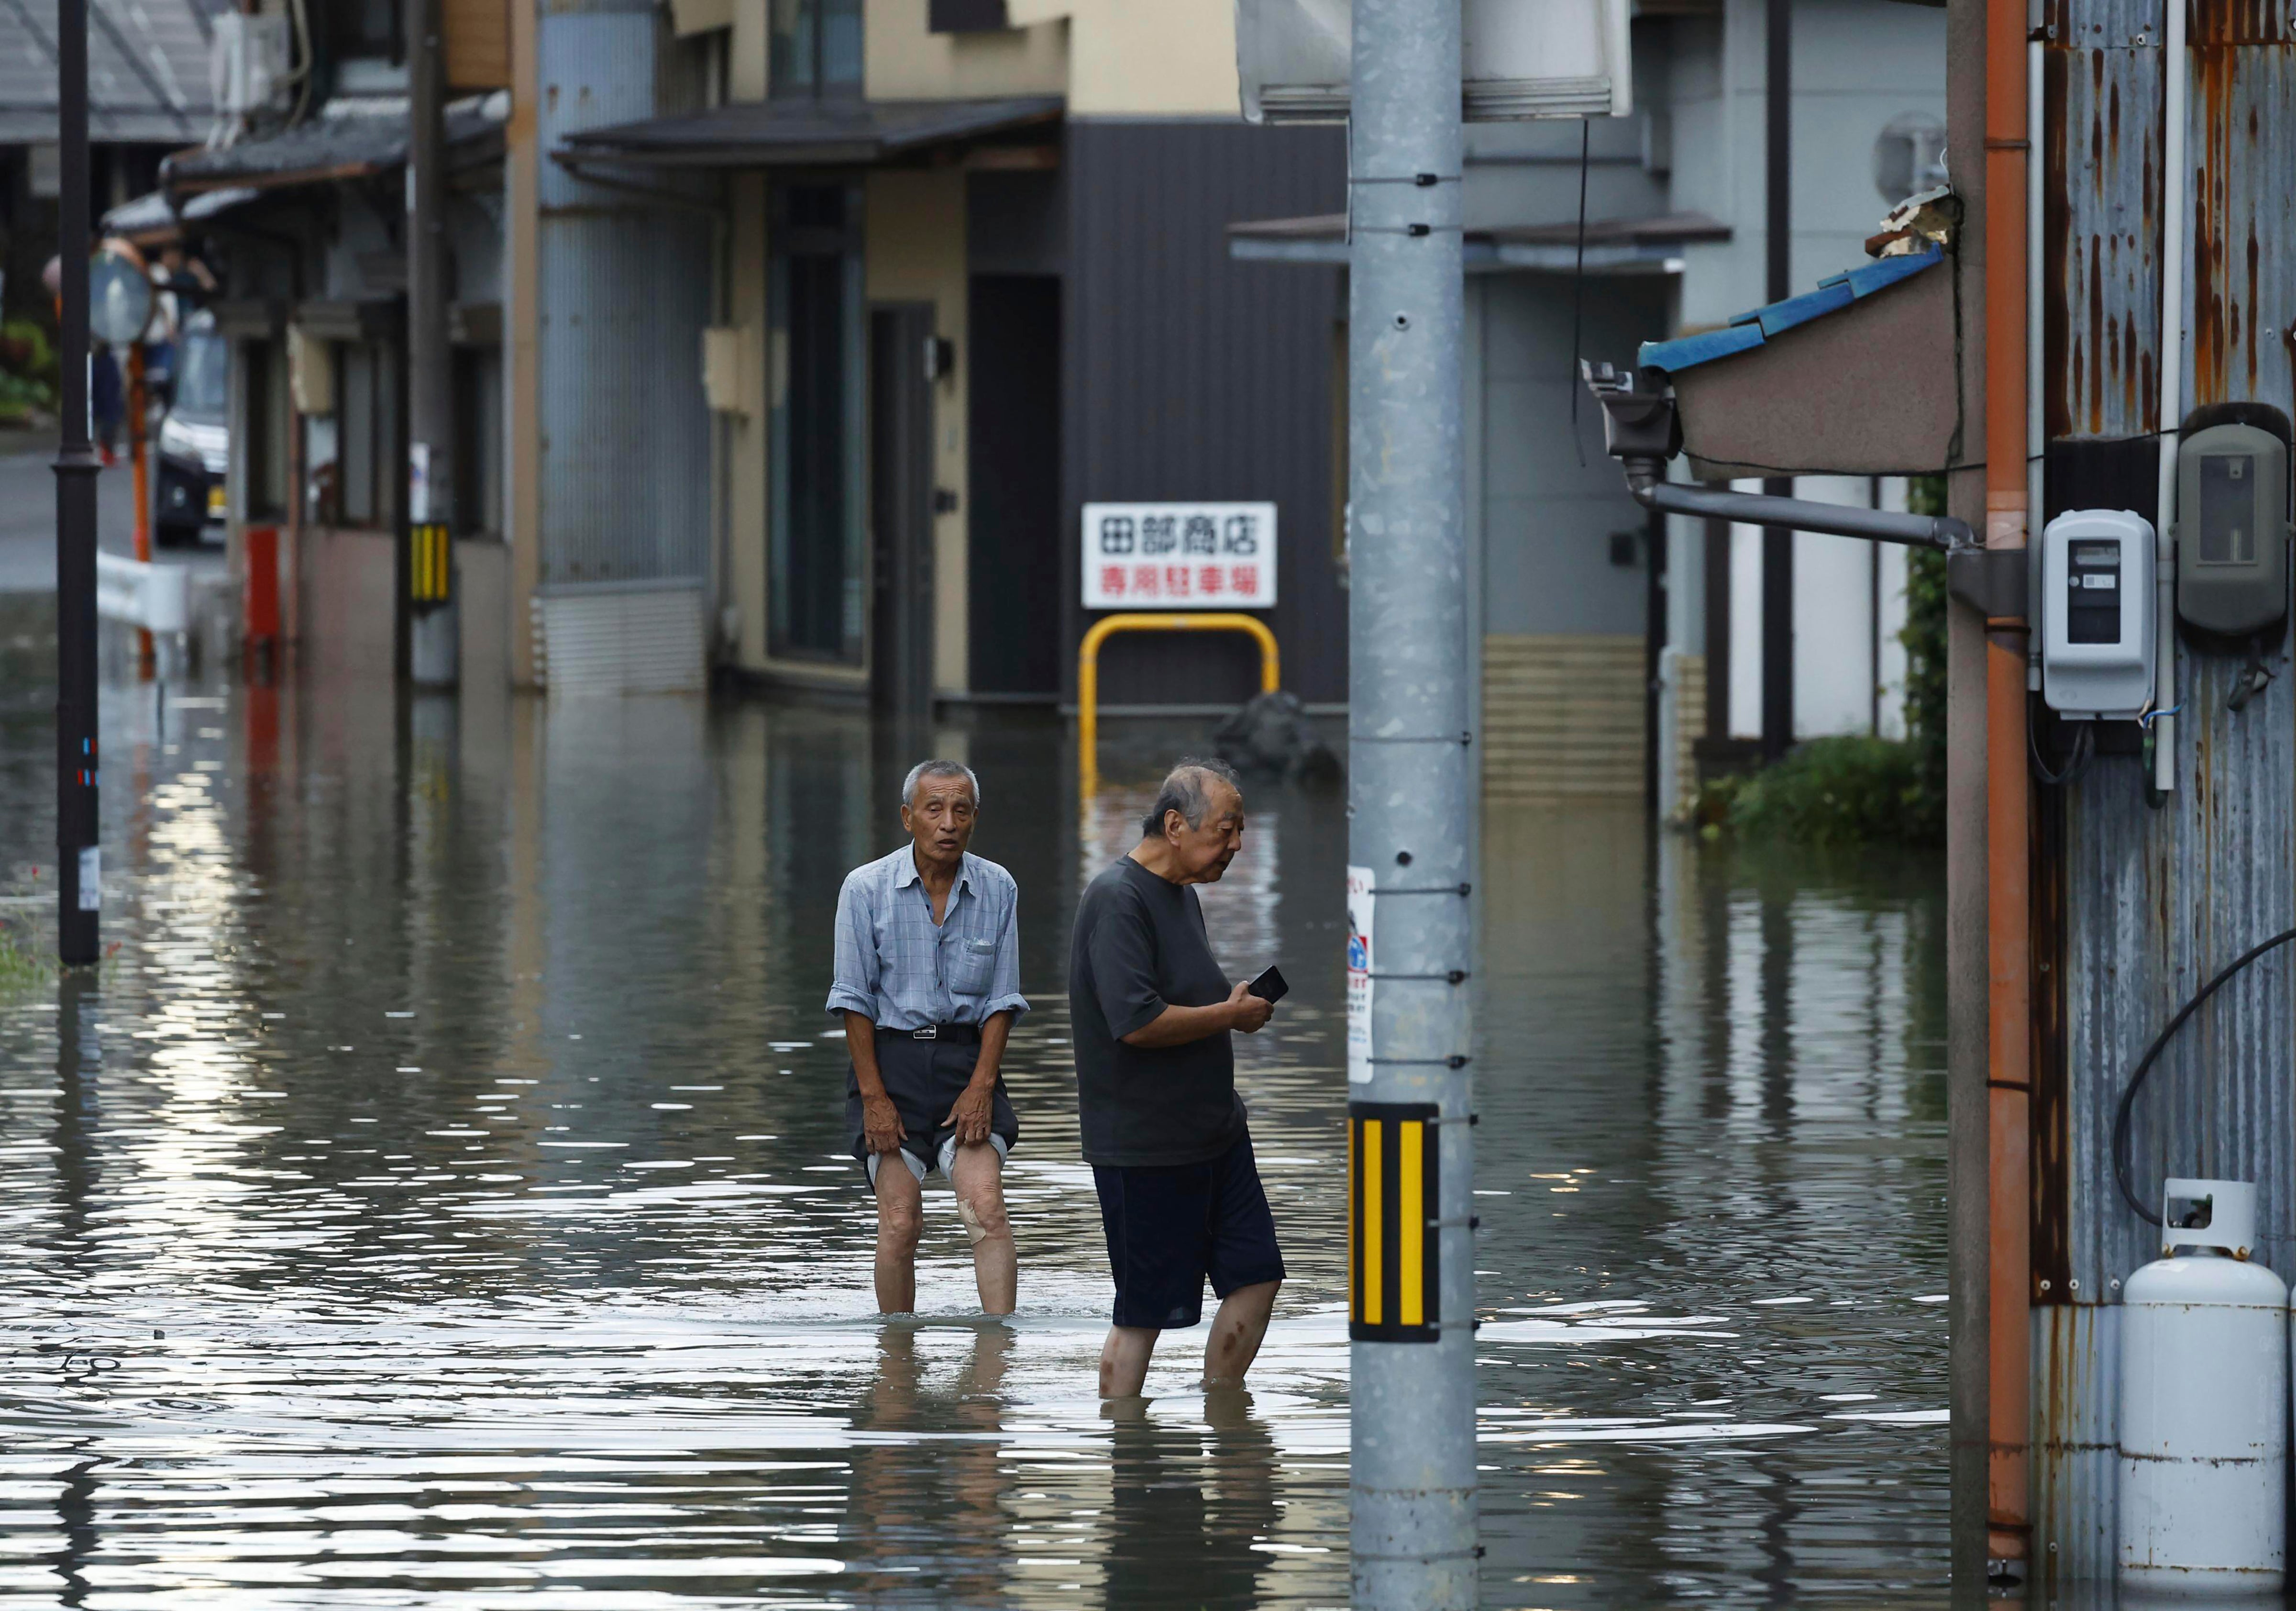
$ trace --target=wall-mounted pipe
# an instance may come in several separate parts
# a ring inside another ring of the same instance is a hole
[[[2027,686],[2030,637],[2023,615],[1988,611],[1986,627],[1986,751],[1988,1007],[1988,1554],[1990,1575],[2013,1582],[2024,1578],[2030,1549],[2029,1489],[2030,1377],[2030,913]],[[2029,243],[2030,22],[2026,0],[1988,0],[1986,13],[1983,230],[1985,333],[1986,548],[2022,571],[2027,560],[2029,517]]]
[[[2185,325],[2185,253],[2189,242],[2185,220],[2188,182],[2186,152],[2186,8],[2181,0],[2169,0],[2162,67],[2164,89],[2161,292],[2159,419],[2159,473],[2156,504],[2156,670],[2155,715],[2150,725],[2153,745],[2153,787],[2164,794],[2176,787],[2177,704],[2174,511],[2182,408],[2181,382]]]
[[[1972,551],[1978,546],[1968,523],[1951,517],[1926,515],[1710,489],[1655,479],[1628,464],[1629,490],[1643,506],[1671,514],[1722,519],[1765,527],[1857,538],[1951,553]]]

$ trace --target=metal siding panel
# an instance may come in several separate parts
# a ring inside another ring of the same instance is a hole
[[[2062,112],[2046,120],[2045,268],[2046,416],[2051,437],[2122,437],[2154,430],[2158,408],[2160,200],[2159,147],[2163,92],[2158,45],[2152,48],[2053,49],[2044,53],[2048,103]],[[2086,339],[2070,340],[2076,316]]]
[[[1333,129],[1269,129],[1214,122],[1080,122],[1069,125],[1070,234],[1065,427],[1070,437],[1063,519],[1065,642],[1073,646],[1080,629],[1071,556],[1082,503],[1094,499],[1272,498],[1279,505],[1279,604],[1269,618],[1283,650],[1285,685],[1312,702],[1345,699],[1347,605],[1330,557],[1332,270],[1228,260],[1225,226],[1243,219],[1336,210],[1344,200],[1343,137]],[[1255,687],[1250,654],[1189,638],[1157,638],[1111,645],[1105,689],[1111,703],[1205,703],[1242,699]],[[1073,695],[1073,664],[1063,664],[1063,686]]]
[[[621,193],[581,184],[545,163],[539,236],[541,581],[561,582],[703,576],[708,566],[709,425],[700,375],[701,332],[710,319],[712,226],[699,213],[649,209]],[[545,12],[541,28],[542,144],[548,150],[570,130],[649,115],[652,108],[657,21],[650,11]]]
[[[2243,670],[2237,657],[2195,653],[2178,641],[2180,785],[2158,810],[2150,807],[2136,763],[2108,756],[2067,793],[2066,947],[2068,1127],[2066,1200],[2042,1204],[2043,1216],[2062,1212],[2078,1301],[2118,1303],[2120,1281],[2157,1253],[2156,1236],[2120,1203],[2110,1152],[2113,1113],[2133,1064],[2175,1009],[2234,955],[2296,923],[2296,698],[2284,673],[2238,712],[2227,702]],[[2203,16],[2195,44],[2192,141],[2195,167],[2188,406],[2251,398],[2287,405],[2291,378],[2286,330],[2296,271],[2257,243],[2287,237],[2296,174],[2296,84],[2278,1],[2268,16],[2250,8]],[[2203,1007],[2160,1059],[2132,1116],[2136,1189],[2150,1199],[2169,1172],[2255,1181],[2259,1188],[2259,1262],[2284,1274],[2296,1268],[2296,1023],[2290,959],[2281,951],[2257,964]],[[2158,234],[2150,221],[2128,229],[2128,213],[2158,218],[2159,66],[2151,50],[2075,52],[2052,81],[2122,87],[2118,148],[2093,96],[2066,122],[2085,130],[2111,160],[2070,169],[2051,151],[2052,215],[2120,240],[2088,259],[2053,233],[2052,281],[2072,286],[2068,301],[2121,319],[2120,369],[2095,358],[2048,366],[2071,390],[2050,399],[2053,434],[2112,436],[2153,429],[2158,264],[2136,245]],[[2083,1342],[2080,1327],[2110,1323],[2083,1308],[2050,1309],[2042,1317],[2048,1348],[2037,1352],[2037,1546],[2057,1542],[2066,1574],[2107,1572],[2081,1530],[2110,1487],[2079,1447],[2113,1437],[2116,1385],[2108,1338]],[[2276,42],[2254,47],[2208,42],[2246,22]],[[2122,18],[2081,7],[2073,26]],[[2049,333],[2062,351],[2062,305]]]
[[[698,691],[706,686],[702,621],[702,596],[700,588],[635,588],[611,587],[562,590],[539,596],[536,602],[545,686],[554,695]]]

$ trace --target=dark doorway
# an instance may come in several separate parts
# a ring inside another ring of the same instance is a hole
[[[873,306],[870,320],[870,514],[873,600],[871,653],[873,703],[880,710],[903,718],[929,719],[933,699],[932,390],[926,371],[927,351],[934,333],[932,307],[922,302]]]
[[[1060,281],[1052,275],[976,275],[971,280],[968,407],[970,418],[969,632],[971,686],[976,694],[991,697],[1056,700],[1061,671],[1060,364]]]

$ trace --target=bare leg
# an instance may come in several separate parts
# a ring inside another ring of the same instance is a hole
[[[1271,1281],[1236,1288],[1221,1303],[1206,1345],[1204,1381],[1209,1385],[1240,1385],[1261,1345],[1282,1282]]]
[[[1141,1394],[1148,1366],[1160,1332],[1154,1328],[1112,1327],[1104,1343],[1099,1367],[1099,1389],[1103,1399],[1132,1398]]]
[[[1015,1245],[1001,1192],[1001,1156],[992,1144],[980,1143],[959,1147],[952,1162],[952,1182],[959,1202],[959,1216],[972,1239],[978,1291],[985,1313],[1007,1316],[1015,1311],[1017,1292],[1017,1263]]]
[[[882,1155],[877,1176],[878,1232],[874,1269],[875,1292],[881,1312],[890,1314],[913,1312],[914,1306],[914,1258],[922,1228],[922,1186],[898,1152]]]

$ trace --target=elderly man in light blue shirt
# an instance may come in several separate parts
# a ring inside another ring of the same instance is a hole
[[[879,1205],[874,1286],[882,1311],[904,1314],[914,1307],[914,1254],[922,1226],[922,1183],[937,1164],[956,1190],[958,1217],[972,1241],[979,1296],[987,1313],[1010,1314],[1016,1304],[1017,1258],[1001,1192],[1001,1162],[1018,1138],[1018,1121],[1000,1079],[1001,1060],[1013,1020],[1029,1007],[1018,989],[1017,886],[1005,868],[967,852],[980,804],[978,781],[964,764],[936,759],[913,768],[902,788],[901,821],[912,842],[849,873],[840,894],[834,937],[834,979],[826,1010],[843,1015],[851,1060],[847,1102],[848,1128]]]

